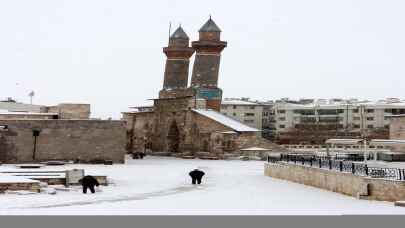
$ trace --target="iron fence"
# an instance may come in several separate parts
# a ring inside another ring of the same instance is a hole
[[[332,170],[340,172],[351,173],[355,175],[361,176],[365,176],[375,178],[380,178],[394,180],[405,181],[405,169],[391,168],[368,167],[368,165],[363,163],[358,162],[349,160],[343,160],[337,159],[333,156],[329,157],[324,156],[320,157],[313,155],[287,154],[283,154],[279,157],[268,156],[267,162],[271,163],[286,162],[292,164],[306,166],[315,168]]]

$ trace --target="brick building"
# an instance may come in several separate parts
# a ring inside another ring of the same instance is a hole
[[[214,21],[210,18],[199,31],[199,40],[193,42],[189,46],[189,38],[180,26],[170,37],[168,47],[162,48],[167,57],[164,76],[163,88],[159,93],[159,97],[153,100],[153,107],[138,107],[135,111],[123,113],[123,118],[127,124],[127,151],[133,152],[149,151],[154,154],[163,152],[173,156],[198,155],[215,158],[223,158],[225,154],[238,152],[242,148],[260,145],[270,147],[275,146],[260,138],[258,129],[250,127],[219,112],[222,98],[222,91],[218,86],[218,77],[221,53],[223,49],[227,46],[227,42],[220,40],[221,31]],[[195,51],[196,54],[192,74],[190,87],[188,86],[189,60]]]

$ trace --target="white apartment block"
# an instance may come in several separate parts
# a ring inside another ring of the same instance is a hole
[[[241,122],[251,127],[256,128],[260,130],[262,129],[263,109],[263,105],[255,102],[250,101],[247,99],[241,99],[230,98],[222,100],[221,108],[220,112]]]
[[[277,134],[291,130],[300,124],[311,123],[323,125],[327,124],[336,126],[336,129],[345,130],[352,132],[358,132],[362,134],[367,134],[369,131],[377,129],[389,128],[390,120],[390,115],[405,114],[405,102],[398,99],[392,99],[381,100],[373,102],[371,101],[344,100],[317,100],[311,103],[304,104],[284,102],[274,104],[274,116],[276,123],[275,125]]]

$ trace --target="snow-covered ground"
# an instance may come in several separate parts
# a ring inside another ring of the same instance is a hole
[[[291,214],[295,215],[320,214],[334,215],[339,214],[405,214],[405,208],[395,206],[390,202],[367,201],[311,187],[263,176],[264,162],[258,161],[232,161],[188,160],[163,157],[148,157],[142,160],[127,160],[127,164],[110,166],[100,165],[68,165],[60,167],[53,167],[51,169],[84,168],[87,174],[104,174],[113,179],[116,184],[101,187],[101,192],[83,195],[80,190],[67,192],[58,191],[56,195],[39,194],[33,195],[0,195],[0,214],[38,214],[49,215],[53,214],[72,215],[110,215],[171,215],[175,214],[220,215],[270,215]],[[206,175],[201,186],[192,186],[188,173],[192,169],[197,167],[205,171]],[[11,169],[12,165],[2,165],[0,170]],[[50,168],[45,167],[40,170]]]

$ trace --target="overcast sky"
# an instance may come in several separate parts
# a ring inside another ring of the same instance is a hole
[[[231,1],[209,0],[200,1],[184,0],[153,1],[117,0],[0,0],[0,98],[13,97],[22,102],[29,102],[28,92],[35,90],[34,103],[49,105],[65,102],[91,103],[93,117],[106,117],[120,118],[120,113],[130,106],[143,105],[151,98],[156,98],[163,83],[165,57],[161,49],[167,44],[169,20],[177,27],[180,22],[192,41],[198,38],[198,30],[210,15],[222,30],[222,39],[228,42],[228,46],[223,52],[220,70],[219,85],[224,91],[224,97],[247,97],[264,100],[286,97],[295,98],[350,98],[377,99],[389,97],[405,98],[405,0],[267,0]]]

